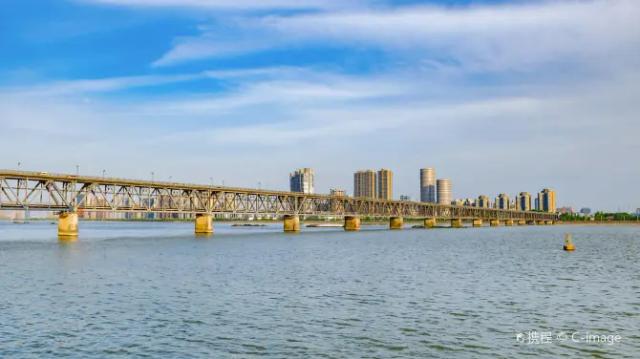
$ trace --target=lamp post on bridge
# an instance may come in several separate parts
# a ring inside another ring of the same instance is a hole
[[[154,178],[155,174],[152,170],[151,175],[151,182],[154,182]]]

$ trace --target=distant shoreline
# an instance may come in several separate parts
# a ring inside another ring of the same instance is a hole
[[[600,225],[640,225],[640,221],[559,221],[555,224],[562,225],[591,225],[595,226]]]

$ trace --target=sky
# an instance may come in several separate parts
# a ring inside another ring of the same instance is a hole
[[[315,169],[316,192],[327,193],[331,187],[353,191],[353,172],[362,169],[390,168],[394,173],[394,197],[404,194],[419,199],[419,168],[434,167],[438,178],[450,178],[455,198],[539,191],[547,186],[557,191],[558,206],[629,211],[640,207],[640,3],[636,0],[509,1],[289,0],[3,0],[0,12],[0,168],[42,171],[74,174],[78,165],[81,174],[133,178],[167,180],[287,190],[289,173],[302,166]]]

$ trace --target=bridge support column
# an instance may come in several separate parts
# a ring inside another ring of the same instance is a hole
[[[360,226],[361,220],[360,222],[360,217],[356,216],[345,216],[344,219],[344,226],[343,226],[345,231],[358,231],[360,230]]]
[[[299,232],[300,230],[300,223],[299,216],[297,215],[285,215],[284,218],[283,222],[283,226],[284,232]]]
[[[475,218],[477,219],[473,219],[472,225],[474,226],[472,227],[482,227],[483,225],[483,220],[479,218]]]
[[[462,219],[458,218],[454,218],[456,219],[451,219],[451,228],[462,228],[463,226],[463,224]]]
[[[491,219],[490,222],[490,226],[492,227],[496,227],[500,226],[500,221],[496,219]]]
[[[74,212],[63,212],[59,214],[58,225],[58,235],[60,239],[73,239],[77,238],[78,234],[78,214]]]
[[[536,223],[536,221],[532,220],[530,220],[526,222],[528,226],[529,225],[535,225]]]
[[[544,220],[537,220],[536,223],[538,225],[544,225],[546,224]]]
[[[506,219],[508,220],[505,220],[505,226],[513,226],[514,224],[514,220],[510,219]]]
[[[523,226],[527,224],[527,222],[525,220],[521,219],[522,220],[518,220],[518,222],[517,222],[519,226]]]
[[[424,228],[432,228],[436,226],[436,219],[434,218],[426,218],[428,219],[424,219]]]
[[[395,230],[404,228],[403,227],[403,218],[401,217],[391,217],[389,223],[390,229]]]
[[[212,220],[213,216],[210,214],[196,214],[195,223],[195,234],[204,234],[208,235],[213,233],[213,225]]]
[[[552,220],[547,220],[546,223],[546,225],[554,225],[554,221]]]

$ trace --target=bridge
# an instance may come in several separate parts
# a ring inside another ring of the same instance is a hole
[[[0,170],[0,210],[54,211],[59,212],[58,233],[62,237],[76,237],[78,232],[78,212],[109,212],[187,214],[195,217],[195,232],[199,234],[209,234],[213,232],[213,217],[218,214],[255,215],[269,215],[283,218],[285,232],[296,232],[300,230],[300,216],[337,217],[344,218],[344,230],[360,230],[361,217],[389,218],[390,229],[402,229],[404,218],[424,220],[425,229],[434,227],[437,221],[450,221],[452,227],[462,227],[464,221],[470,221],[475,227],[482,226],[485,219],[491,226],[520,224],[553,224],[558,217],[553,213],[507,210],[417,202],[325,195],[182,183],[125,179],[23,171]]]

